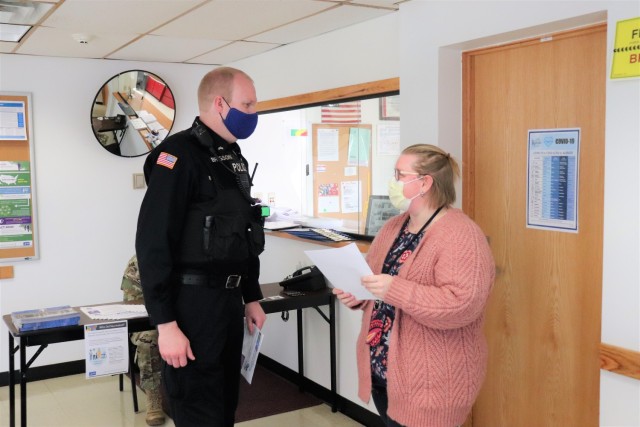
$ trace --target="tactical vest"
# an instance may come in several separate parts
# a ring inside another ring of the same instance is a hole
[[[233,263],[245,261],[251,256],[257,256],[264,251],[265,239],[262,220],[255,207],[250,205],[246,199],[241,195],[237,188],[219,189],[215,198],[209,201],[194,203],[189,207],[180,245],[180,264],[185,265],[220,263]]]
[[[180,244],[180,263],[184,266],[242,262],[253,256],[257,256],[264,251],[265,238],[260,206],[254,205],[249,193],[251,184],[248,174],[243,175],[236,173],[223,164],[221,159],[218,159],[218,166],[206,165],[212,174],[216,192],[215,198],[208,201],[192,203],[188,210]],[[217,157],[215,145],[210,134],[197,116],[193,123],[191,133],[201,145],[208,149],[213,157]],[[238,152],[239,161],[246,162]]]

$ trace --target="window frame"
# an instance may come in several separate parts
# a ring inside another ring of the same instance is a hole
[[[263,114],[289,110],[300,108],[305,108],[332,103],[344,102],[349,100],[366,99],[399,94],[400,89],[399,82],[399,78],[392,78],[336,88],[279,98],[263,101],[259,101],[257,105],[257,113]]]

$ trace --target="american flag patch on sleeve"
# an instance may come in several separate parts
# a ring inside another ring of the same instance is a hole
[[[170,169],[173,169],[178,159],[176,156],[170,154],[165,152],[161,152],[158,158],[156,163],[159,165],[166,167]]]

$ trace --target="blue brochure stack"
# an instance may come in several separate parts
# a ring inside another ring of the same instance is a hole
[[[20,311],[11,313],[12,320],[17,329],[22,332],[48,328],[77,325],[80,319],[80,314],[74,309],[69,306],[54,307],[39,309]]]

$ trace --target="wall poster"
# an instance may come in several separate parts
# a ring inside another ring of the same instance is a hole
[[[0,262],[15,260],[23,260],[34,259],[38,257],[36,232],[35,181],[33,137],[33,131],[31,117],[31,95],[27,93],[0,92]]]
[[[570,129],[530,130],[528,134],[527,197],[527,228],[533,228],[578,233],[578,175],[580,137],[580,128]]]
[[[616,30],[612,60],[611,73],[611,79],[640,77],[640,17],[619,21],[616,23]]]

